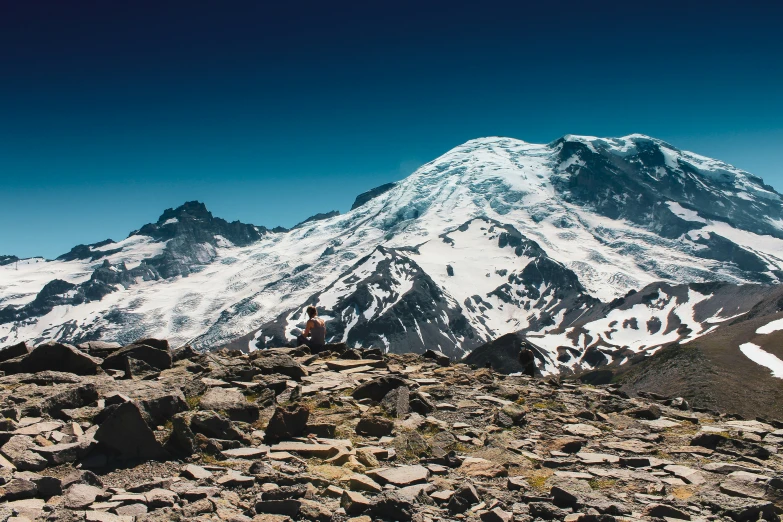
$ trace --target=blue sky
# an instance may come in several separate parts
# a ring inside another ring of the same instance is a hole
[[[254,1],[19,2],[0,0],[0,177],[2,181],[0,254],[58,256],[76,244],[124,238],[130,231],[156,219],[164,209],[194,199],[203,200],[216,216],[267,226],[292,225],[317,212],[348,209],[357,193],[407,175],[420,165],[471,138],[498,134],[535,142],[549,142],[567,133],[613,137],[638,132],[665,139],[678,147],[727,161],[762,177],[780,191],[783,187],[783,103],[781,95],[783,52],[778,26],[783,10],[781,2],[654,2],[566,2],[530,5],[526,2],[297,2],[289,7]]]

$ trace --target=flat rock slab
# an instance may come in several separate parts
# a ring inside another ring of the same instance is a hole
[[[564,431],[570,435],[588,437],[594,437],[599,436],[602,434],[601,430],[593,426],[586,424],[578,423],[580,424],[572,424],[564,426]]]
[[[616,463],[618,463],[620,459],[618,456],[614,455],[597,453],[584,452],[580,452],[575,455],[584,463],[587,464]]]
[[[679,446],[677,447],[673,447],[666,450],[669,454],[693,454],[707,456],[714,454],[714,450],[707,448],[699,446]]]
[[[262,457],[269,453],[269,446],[261,446],[259,447],[245,447],[221,451],[222,455],[228,458],[240,458],[253,459]]]
[[[270,451],[275,452],[282,452],[297,453],[304,456],[310,456],[322,458],[327,458],[334,455],[339,451],[337,447],[326,444],[312,444],[300,442],[283,442],[272,446],[271,445]]]
[[[605,442],[601,445],[607,448],[617,450],[638,454],[642,454],[649,453],[656,445],[636,439],[630,439],[628,440],[613,442]]]
[[[29,425],[18,429],[13,432],[16,435],[28,435],[32,436],[57,430],[65,424],[58,421],[49,421],[47,422],[41,422]]]
[[[459,472],[467,476],[483,478],[491,478],[507,476],[508,470],[501,465],[486,459],[471,457],[467,457],[458,469]]]
[[[663,418],[653,420],[641,420],[638,421],[654,429],[658,430],[662,430],[676,427],[682,424],[669,419]]]
[[[490,402],[504,406],[514,404],[513,402],[505,399],[503,399],[489,395],[479,395],[479,396],[472,397],[476,400]]]
[[[201,480],[210,478],[213,474],[211,472],[200,466],[192,464],[187,464],[189,465],[184,466],[181,473],[184,476],[190,478],[194,480]]]
[[[337,371],[343,371],[363,367],[368,367],[368,369],[385,367],[386,363],[382,360],[362,359],[356,360],[340,360],[326,361],[326,365],[330,370]]]
[[[686,466],[678,465],[671,465],[664,467],[665,471],[688,483],[696,485],[704,483],[705,479],[701,472],[695,469]]]
[[[403,487],[427,481],[429,474],[429,470],[423,466],[419,465],[414,465],[410,466],[404,466],[393,468],[389,468],[373,472],[367,474],[372,476],[384,484],[391,484],[399,487]]]

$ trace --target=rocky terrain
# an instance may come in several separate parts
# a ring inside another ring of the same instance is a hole
[[[457,363],[431,349],[422,354],[385,354],[377,349],[348,349],[345,344],[330,344],[324,353],[311,354],[307,347],[198,353],[188,346],[171,351],[167,341],[144,339],[125,346],[107,343],[16,345],[0,350],[0,424],[0,521],[233,521],[280,522],[289,521],[455,520],[493,522],[553,520],[564,521],[778,521],[783,505],[783,423],[775,419],[744,419],[693,407],[681,398],[650,395],[632,398],[618,387],[505,375],[488,368]]]

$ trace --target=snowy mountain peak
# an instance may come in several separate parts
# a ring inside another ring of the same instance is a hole
[[[655,138],[634,134],[617,139],[568,135],[549,144],[536,144],[505,137],[481,137],[453,148],[401,181],[383,185],[358,196],[350,212],[320,214],[287,231],[215,218],[201,202],[189,202],[163,214],[122,241],[80,245],[57,261],[0,265],[0,343],[45,339],[129,341],[142,336],[160,336],[205,349],[230,343],[248,350],[290,341],[301,324],[304,305],[315,304],[327,320],[330,339],[392,351],[419,350],[433,346],[458,357],[497,336],[518,331],[535,338],[550,371],[566,371],[623,361],[635,354],[653,352],[663,344],[702,335],[716,324],[749,310],[764,292],[741,288],[763,288],[783,281],[783,209],[779,195],[759,178],[719,161],[684,151]],[[693,284],[721,281],[721,288]]]

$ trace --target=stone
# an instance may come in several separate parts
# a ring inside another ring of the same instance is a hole
[[[369,500],[360,493],[353,491],[344,491],[341,497],[341,506],[349,516],[359,515],[363,513],[372,506],[371,500]]]
[[[354,474],[349,479],[349,488],[353,491],[362,491],[374,493],[380,493],[383,489],[378,483],[368,476],[360,474]]]
[[[373,505],[369,508],[367,514],[373,519],[401,521],[409,521],[413,519],[414,507],[412,502],[394,491],[386,491],[374,499]]]
[[[299,436],[305,433],[307,424],[310,414],[310,410],[306,405],[298,404],[293,404],[285,407],[281,406],[277,407],[265,430],[265,440],[272,443]]]
[[[105,358],[102,365],[104,369],[126,370],[126,359],[131,358],[140,361],[153,368],[159,371],[172,368],[172,356],[167,346],[165,349],[145,344],[142,340],[138,342],[121,348]]]
[[[329,444],[325,444],[297,442],[284,442],[271,446],[270,452],[280,452],[297,453],[303,456],[311,456],[325,459],[333,456],[339,452],[338,448]]]
[[[167,454],[145,421],[141,411],[135,403],[124,403],[117,406],[108,418],[101,423],[94,435],[94,439],[113,452],[115,456],[121,460],[153,460],[164,458]]]
[[[646,516],[660,518],[667,518],[685,520],[691,520],[691,516],[687,513],[670,505],[657,503],[653,503],[648,505],[645,509],[644,513]]]
[[[453,514],[458,514],[463,513],[468,510],[472,506],[480,502],[481,500],[475,488],[472,484],[468,483],[463,485],[456,490],[449,500],[447,506],[448,511]]]
[[[391,434],[394,428],[394,423],[390,420],[383,417],[375,416],[361,418],[355,430],[357,434],[367,436],[379,437]]]
[[[407,386],[407,381],[398,377],[390,375],[384,375],[362,384],[356,387],[352,393],[352,397],[357,400],[365,399],[369,399],[375,402],[381,402],[386,395],[393,389],[403,386]]]
[[[242,392],[235,388],[225,388],[213,387],[208,390],[201,399],[199,406],[202,410],[209,410],[225,412],[230,420],[252,423],[259,419],[259,405],[248,402]]]
[[[129,516],[115,514],[104,511],[89,510],[85,512],[85,522],[133,522],[133,518]]]
[[[265,375],[276,374],[281,374],[297,381],[308,375],[307,371],[289,355],[281,354],[274,354],[266,355],[262,354],[251,363]]]
[[[102,361],[98,358],[92,357],[70,345],[56,342],[41,344],[26,355],[5,361],[0,363],[0,370],[7,374],[24,373],[36,373],[50,370],[54,371],[71,373],[79,375],[96,375]]]
[[[559,437],[550,443],[550,450],[559,451],[566,453],[578,453],[586,443],[586,439],[579,437]]]
[[[138,517],[147,513],[148,509],[146,505],[142,503],[131,503],[129,504],[125,504],[121,506],[114,509],[115,513],[120,516]]]
[[[70,509],[84,509],[94,502],[104,494],[102,489],[97,487],[86,484],[74,484],[67,489],[64,494],[64,506]]]
[[[47,460],[43,456],[32,450],[39,448],[30,437],[22,435],[14,435],[0,448],[0,452],[20,471],[37,471],[46,468],[48,464]]]
[[[680,465],[669,465],[664,467],[665,471],[677,477],[690,484],[699,485],[704,483],[705,479],[701,472],[692,468]]]
[[[495,508],[485,512],[480,515],[480,519],[484,522],[512,522],[514,519],[513,513],[505,511],[499,507]]]
[[[428,455],[432,450],[430,444],[423,438],[421,434],[415,431],[408,432],[404,432],[395,437],[392,442],[392,445],[399,454],[405,455],[409,455],[417,457],[422,457]]]
[[[339,360],[325,361],[326,366],[331,370],[341,372],[346,372],[344,371],[365,367],[372,369],[373,368],[381,368],[387,366],[382,360],[366,359],[341,359]]]
[[[231,458],[254,459],[261,458],[269,453],[269,446],[263,446],[261,447],[245,447],[225,450],[220,453],[227,458]]]
[[[215,511],[215,506],[210,500],[206,499],[200,499],[194,502],[189,503],[183,507],[183,513],[186,517],[190,518],[195,517],[201,514],[211,513]]]
[[[200,466],[192,464],[188,464],[183,467],[181,474],[183,476],[195,480],[203,480],[211,478],[213,475],[213,473]]]
[[[208,411],[200,411],[194,413],[188,417],[183,418],[189,429],[194,433],[202,434],[208,437],[224,440],[239,441],[245,441],[246,437],[241,431],[236,428],[230,420],[214,412]],[[187,436],[187,432],[183,432],[183,436]],[[179,415],[174,417],[175,420]]]
[[[33,498],[38,494],[38,486],[32,481],[19,478],[16,478],[3,486],[0,490],[0,499],[3,501],[12,501]]]
[[[0,362],[2,362],[19,357],[24,356],[29,354],[32,348],[24,342],[22,342],[17,344],[9,346],[3,347],[0,351]]]
[[[766,489],[763,484],[744,480],[734,479],[730,479],[720,483],[719,490],[723,493],[732,496],[747,498],[761,499],[765,498],[766,493]]]
[[[247,476],[233,470],[229,470],[229,472],[217,479],[216,483],[221,486],[228,487],[251,487],[255,482],[255,477]]]
[[[356,450],[356,457],[359,462],[363,465],[369,468],[376,468],[380,466],[378,459],[372,449],[368,448],[360,448]]]
[[[629,409],[622,412],[624,414],[638,419],[651,420],[659,419],[662,415],[660,407],[654,404],[649,404]]]
[[[482,458],[468,457],[463,460],[461,465],[458,469],[459,472],[467,476],[479,478],[490,478],[503,477],[508,475],[507,469],[496,463]]]
[[[429,476],[429,472],[424,466],[418,465],[412,465],[410,466],[403,466],[374,471],[372,475],[376,479],[380,480],[382,484],[391,484],[398,487],[402,487],[411,485],[422,482],[426,482]]]
[[[160,395],[139,401],[139,405],[149,418],[149,422],[153,426],[163,425],[170,421],[174,415],[188,411],[189,407],[182,392],[178,390],[174,392]]]
[[[527,491],[531,488],[529,484],[522,476],[514,476],[508,478],[507,483],[507,488],[511,491]]]
[[[89,440],[79,442],[56,444],[49,446],[33,448],[34,450],[45,458],[49,464],[54,466],[76,461],[84,456],[89,452],[93,445]]]
[[[572,435],[582,437],[595,437],[600,436],[602,432],[599,429],[587,424],[571,424],[564,427],[564,431]]]
[[[406,386],[401,386],[391,390],[381,401],[381,407],[390,415],[397,418],[402,418],[410,412],[410,389]]]
[[[124,378],[131,380],[149,380],[156,379],[160,374],[160,370],[143,361],[130,356],[123,357],[124,369]]]
[[[159,488],[154,488],[146,493],[144,495],[147,506],[151,509],[156,509],[164,507],[169,507],[178,504],[179,498],[176,493],[167,489]]]
[[[529,502],[528,507],[530,516],[534,518],[540,518],[544,520],[564,520],[568,514],[568,512],[548,502]]]
[[[441,366],[445,367],[450,365],[450,358],[442,352],[436,350],[428,349],[422,354],[423,358],[432,360]]]

